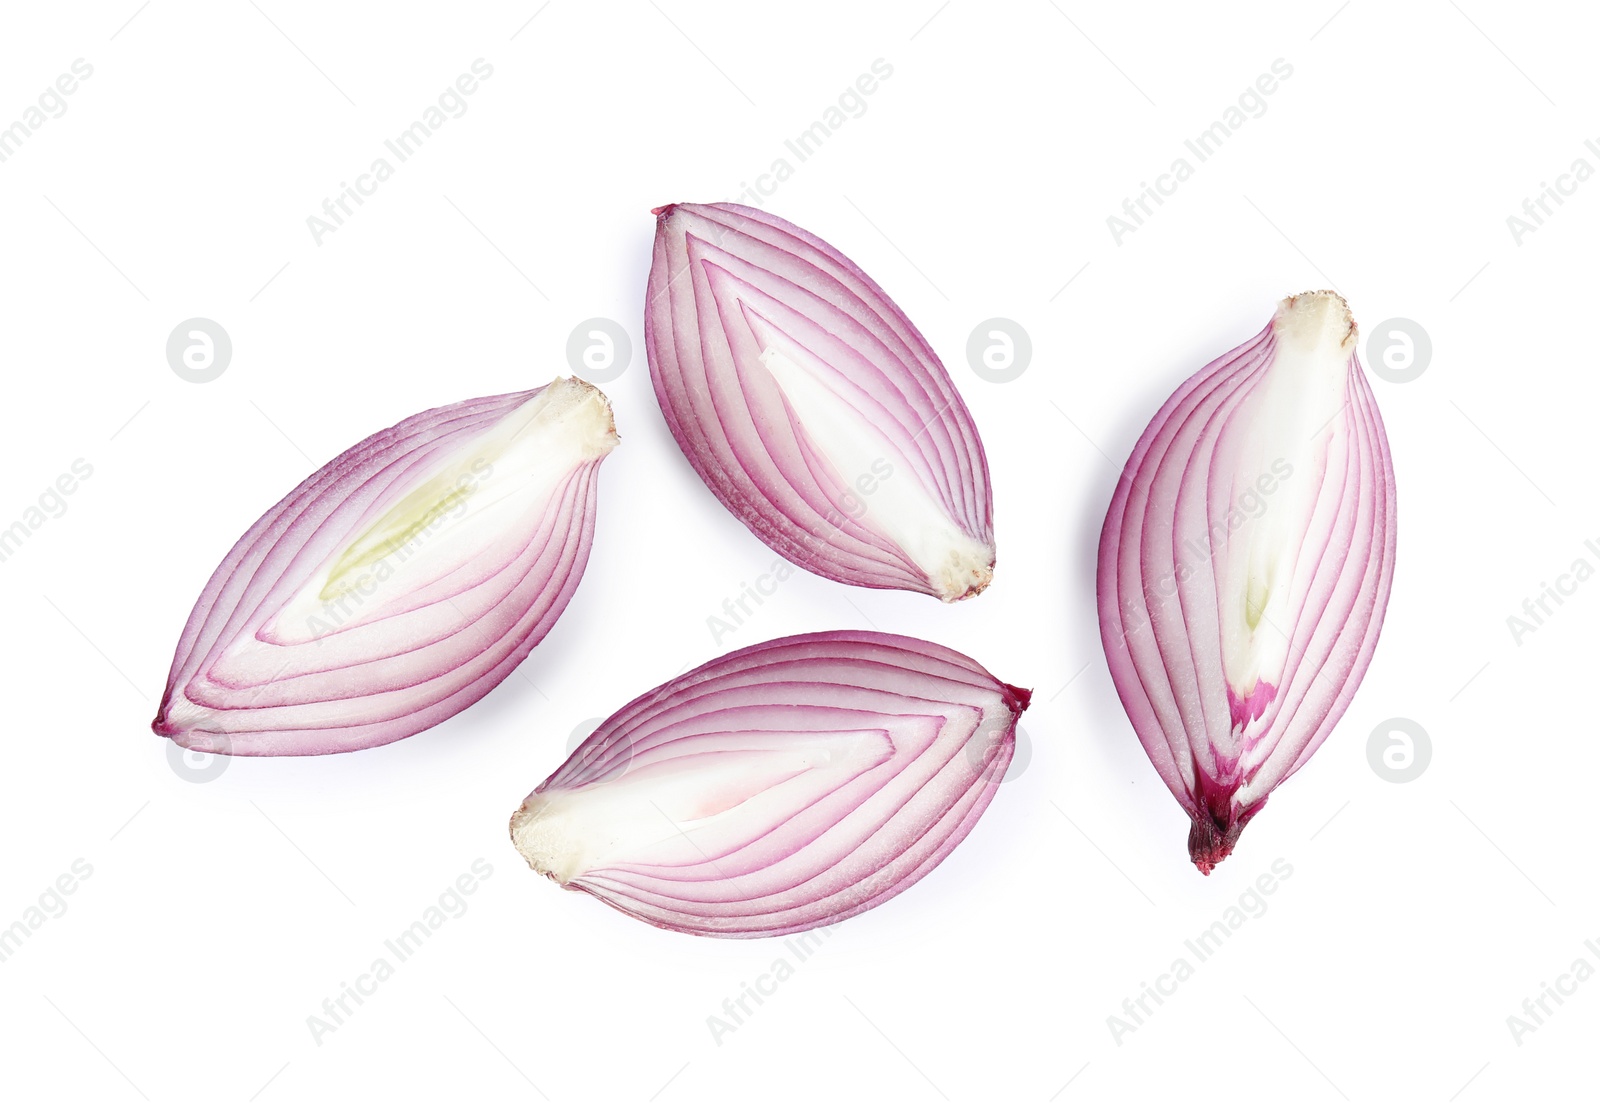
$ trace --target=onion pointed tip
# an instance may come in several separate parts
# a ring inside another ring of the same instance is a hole
[[[1032,689],[1019,687],[1005,683],[1001,683],[1011,699],[1008,703],[1014,716],[1019,717],[1031,704],[1033,693]]]
[[[943,603],[949,604],[975,597],[984,592],[993,581],[995,556],[986,549],[954,551],[943,569],[931,573],[929,577],[935,593]]]
[[[1347,301],[1335,291],[1318,290],[1289,295],[1280,302],[1273,326],[1280,338],[1312,347],[1325,343],[1338,349],[1342,353],[1353,353],[1357,341],[1358,328]]]
[[[1191,859],[1198,870],[1204,875],[1209,876],[1213,869],[1231,854],[1243,830],[1246,821],[1239,820],[1221,829],[1210,817],[1192,820],[1188,843]]]
[[[558,375],[550,386],[555,390],[552,400],[564,403],[566,409],[577,410],[591,403],[596,404],[603,419],[596,417],[590,419],[590,452],[597,457],[604,456],[622,441],[616,429],[614,409],[610,400],[598,387],[575,375],[564,377]]]
[[[557,856],[563,849],[560,840],[549,837],[547,807],[549,803],[537,789],[527,797],[512,816],[509,823],[510,840],[531,869],[566,888],[571,875],[570,868],[564,873],[558,867]]]

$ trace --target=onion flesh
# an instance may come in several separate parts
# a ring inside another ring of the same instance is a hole
[[[1395,481],[1389,446],[1372,392],[1356,355],[1356,326],[1343,299],[1332,292],[1311,292],[1285,299],[1266,330],[1189,378],[1156,414],[1133,451],[1113,496],[1099,544],[1098,595],[1102,639],[1119,695],[1148,756],[1191,820],[1190,857],[1204,874],[1226,857],[1273,790],[1309,760],[1346,709],[1372,657],[1390,592],[1396,549]]]
[[[511,839],[531,867],[568,889],[584,891],[625,913],[669,930],[731,938],[783,935],[838,921],[883,903],[928,873],[964,838],[994,795],[1014,752],[1016,723],[1031,694],[1000,682],[964,654],[923,641],[875,632],[833,632],[787,637],[729,653],[649,692],[611,716],[523,802],[511,819]]]
[[[478,700],[512,671],[557,621],[582,575],[593,533],[597,467],[617,442],[608,400],[580,379],[560,379],[537,390],[470,400],[418,414],[357,444],[314,473],[255,523],[218,566],[197,602],[180,639],[153,730],[192,750],[241,755],[307,755],[349,751],[388,743],[431,727]]]
[[[736,204],[674,204],[657,209],[657,231],[647,296],[645,336],[653,383],[670,430],[696,471],[728,509],[776,552],[816,574],[853,585],[914,590],[952,601],[978,594],[991,582],[994,560],[992,501],[985,455],[973,421],[945,369],[917,329],[881,288],[838,250],[780,217]]]

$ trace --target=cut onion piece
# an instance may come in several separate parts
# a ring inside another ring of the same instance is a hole
[[[784,935],[839,921],[883,903],[928,873],[965,837],[995,794],[1014,752],[1016,723],[1031,693],[1005,684],[959,652],[919,640],[875,632],[832,632],[793,636],[752,646],[707,663],[638,698],[605,721],[512,815],[511,840],[532,868],[566,888],[587,892],[625,913],[664,928],[695,934],[739,938]]]
[[[1344,299],[1331,292],[1310,292],[1285,299],[1265,331],[1194,374],[1162,407],[1139,440],[1113,496],[1099,549],[1098,594],[1102,639],[1117,690],[1149,758],[1191,819],[1191,859],[1204,874],[1228,855],[1271,791],[1311,758],[1347,707],[1373,655],[1390,590],[1396,550],[1395,482],[1390,451],[1374,398],[1356,354],[1357,330]]]
[[[418,414],[357,444],[317,471],[256,522],[218,566],[194,607],[179,642],[153,731],[193,750],[240,755],[307,755],[349,751],[388,743],[431,727],[476,702],[516,667],[557,621],[583,573],[593,533],[597,467],[618,441],[608,400],[595,387],[576,379],[561,379],[536,390],[470,400]]]
[[[645,313],[645,340],[654,386],[668,425],[695,470],[727,508],[775,551],[807,570],[847,584],[927,592],[949,602],[976,595],[990,583],[994,562],[992,501],[985,455],[971,416],[947,373],[923,337],[881,288],[836,249],[791,223],[759,210],[734,204],[676,204],[660,208]]]

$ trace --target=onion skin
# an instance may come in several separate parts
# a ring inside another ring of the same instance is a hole
[[[1118,694],[1152,763],[1191,820],[1189,855],[1203,874],[1227,857],[1272,790],[1309,760],[1343,714],[1372,659],[1390,592],[1396,552],[1395,480],[1389,446],[1371,389],[1356,355],[1356,326],[1343,299],[1330,291],[1286,298],[1265,331],[1192,375],[1168,400],[1141,436],[1116,487],[1100,540],[1097,597],[1102,640]]]
[[[609,718],[523,802],[511,819],[511,838],[531,867],[568,889],[586,892],[624,913],[668,930],[727,938],[777,937],[840,921],[882,904],[927,874],[966,836],[997,790],[1015,750],[1015,725],[1032,694],[1000,682],[967,656],[932,643],[875,632],[830,632],[788,637],[748,647],[707,663],[634,700]]]
[[[436,725],[480,699],[512,671],[553,626],[581,579],[593,534],[598,466],[617,441],[608,401],[597,389],[576,379],[559,379],[545,388],[466,401],[420,413],[357,444],[314,473],[257,521],[219,564],[198,600],[181,635],[153,730],[189,749],[235,755],[315,755],[384,745]]]
[[[953,601],[978,594],[990,583],[994,562],[992,499],[985,454],[972,418],[945,369],[917,329],[876,283],[831,245],[778,217],[740,204],[671,204],[657,209],[657,228],[645,310],[645,342],[655,391],[669,428],[691,465],[723,505],[779,555],[823,577],[857,586],[906,589]]]

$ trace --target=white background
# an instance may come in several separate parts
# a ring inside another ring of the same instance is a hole
[[[0,969],[0,1093],[16,1098],[251,1100],[448,1097],[558,1100],[1231,1098],[1485,1100],[1589,1094],[1600,983],[1585,983],[1518,1046],[1506,1021],[1600,937],[1594,858],[1596,580],[1518,645],[1505,621],[1600,538],[1594,483],[1594,261],[1600,182],[1589,181],[1519,246],[1505,220],[1600,137],[1591,24],[1570,4],[1089,5],[1073,2],[749,5],[539,2],[342,9],[284,0],[97,5],[8,5],[0,35],[0,127],[83,57],[94,74],[0,169],[0,266],[6,393],[0,528],[81,457],[94,473],[1,569],[8,707],[0,790],[0,927],[82,858],[93,872]],[[1412,318],[1432,336],[1433,361],[1415,383],[1373,382],[1395,452],[1400,508],[1399,568],[1376,659],[1343,723],[1208,880],[1186,860],[1186,820],[1149,765],[1115,697],[1096,632],[1093,549],[1119,467],[1152,412],[1189,372],[1258,331],[1282,294],[1332,284],[1364,323]],[[634,336],[633,364],[608,390],[624,442],[603,467],[594,556],[567,614],[518,672],[469,712],[394,746],[324,759],[236,760],[203,784],[148,729],[181,625],[211,569],[256,516],[318,465],[367,434],[428,406],[538,385],[564,371],[567,334],[594,315],[619,319]],[[1024,721],[1028,759],[961,848],[913,890],[844,925],[720,1045],[706,1022],[783,952],[779,944],[695,939],[650,928],[531,874],[506,840],[508,813],[564,757],[570,734],[695,661],[790,632],[874,626],[951,644],[1037,696]],[[706,619],[774,560],[701,486],[669,437],[649,386],[640,323],[655,205],[734,198],[880,57],[894,73],[766,205],[836,244],[883,284],[939,349],[984,434],[994,478],[1000,565],[991,591],[958,607],[796,575],[737,633],[714,642]],[[1116,244],[1105,221],[1281,57],[1294,75],[1140,230]],[[481,56],[494,75],[344,226],[317,244],[305,222]],[[306,1022],[481,857],[494,872],[426,945],[319,1046]],[[1294,870],[1258,915],[1119,1045],[1107,1023],[1280,858]],[[195,315],[225,326],[235,354],[220,380],[195,386],[167,367],[167,334]],[[1029,330],[1035,360],[1015,383],[985,382],[965,362],[968,333],[998,315]],[[1368,735],[1396,715],[1427,729],[1433,758],[1418,781],[1389,783],[1368,764]]]

